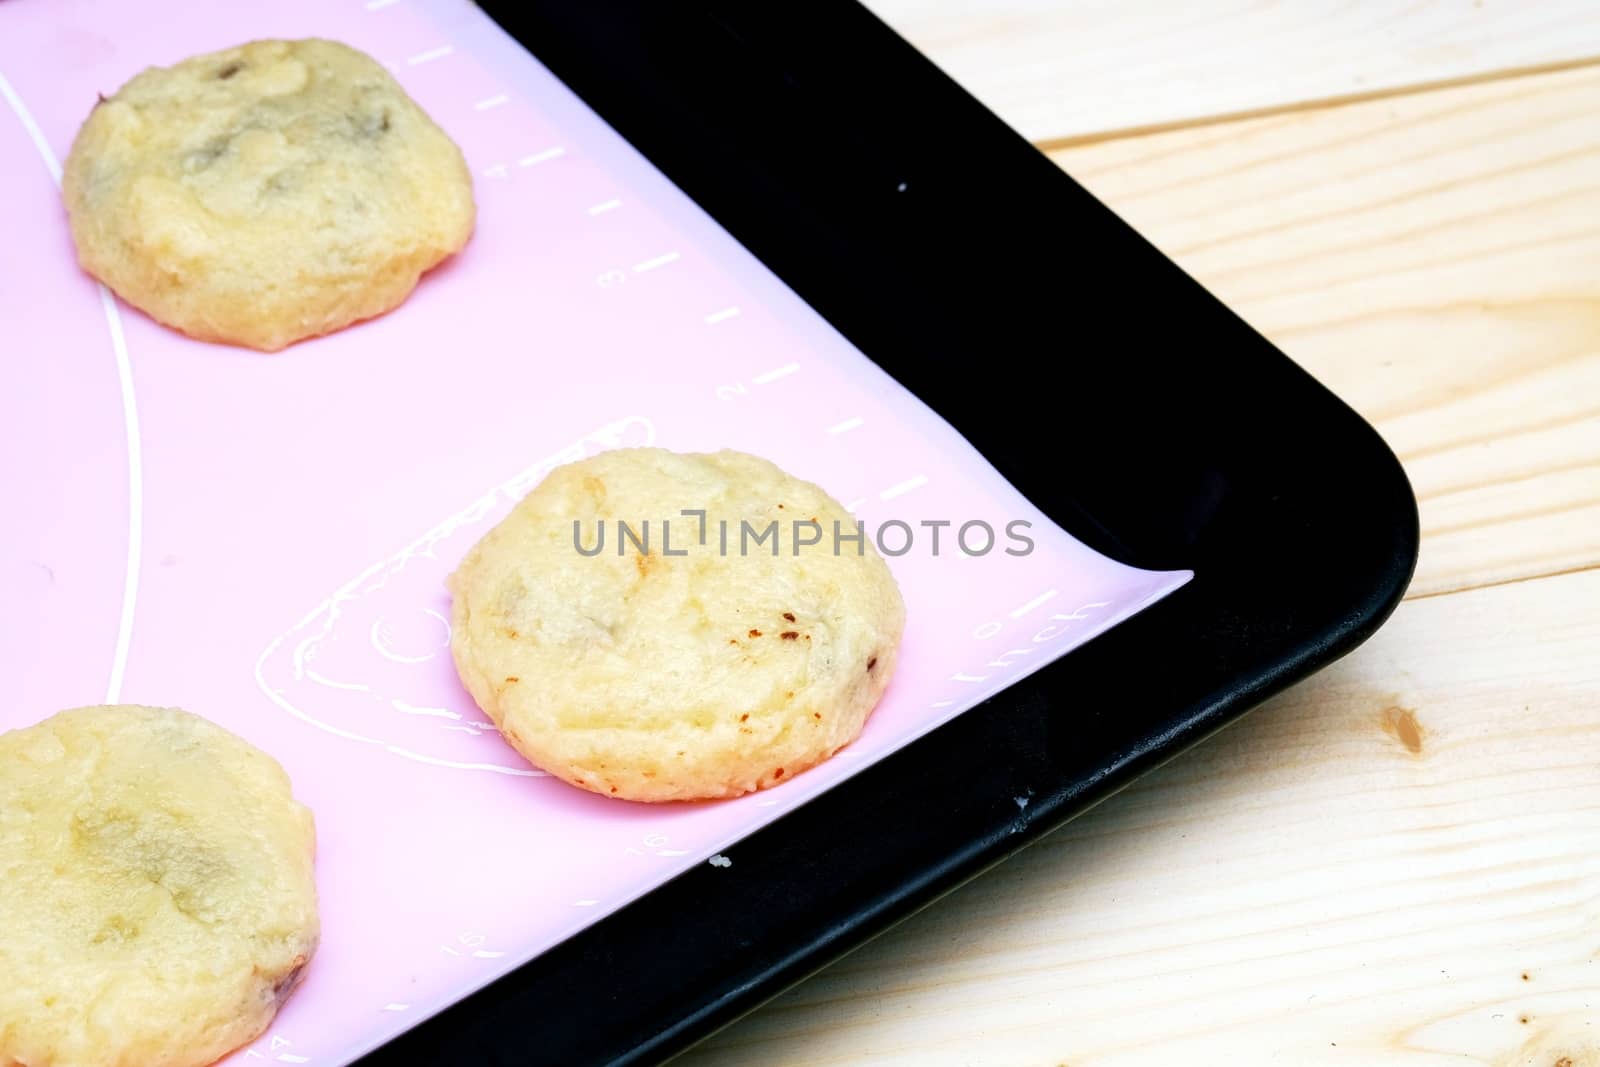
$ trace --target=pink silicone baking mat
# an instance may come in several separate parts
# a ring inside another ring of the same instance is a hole
[[[1066,652],[1181,585],[1190,575],[1132,570],[1079,545],[1018,495],[955,431],[861,355],[509,38],[464,0],[307,0],[241,5],[204,0],[7,0],[0,12],[0,318],[5,356],[0,418],[5,520],[0,526],[0,676],[7,686],[0,727],[25,726],[65,706],[120,701],[183,706],[223,724],[280,759],[318,818],[323,940],[305,983],[245,1058],[342,1064]],[[466,549],[552,466],[610,447],[646,443],[682,450],[743,448],[824,486],[875,529],[892,518],[909,524],[913,547],[889,562],[905,594],[909,619],[897,676],[860,740],[826,764],[770,791],[712,805],[639,806],[588,795],[535,772],[507,747],[458,685],[449,658],[445,577]],[[112,298],[76,268],[55,182],[76,128],[95,100],[144,67],[266,36],[339,38],[379,58],[465,150],[481,211],[473,243],[389,316],[272,356],[186,340]],[[1092,462],[1098,442],[1074,438],[1070,407],[1061,409],[1061,462]],[[997,531],[993,550],[968,556],[954,542],[958,526],[976,519]],[[1030,521],[1031,553],[1006,554],[1008,523]],[[924,520],[948,520],[935,553]]]

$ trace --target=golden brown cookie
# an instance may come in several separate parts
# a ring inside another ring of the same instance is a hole
[[[213,723],[176,709],[113,705],[64,711],[30,728],[0,734],[0,1065],[96,1067],[200,1067],[251,1041],[265,1030],[312,956],[319,932],[313,869],[314,833],[311,814],[291,797],[289,780],[274,760]]]
[[[464,246],[472,231],[475,214],[471,179],[460,151],[376,61],[344,44],[314,39],[260,41],[144,71],[95,107],[78,133],[63,172],[63,192],[80,263],[125,300],[189,335],[271,351],[388,311],[406,299],[423,273]]]
[[[678,454],[658,449],[614,450],[555,470],[471,550],[449,582],[454,599],[452,649],[462,682],[509,742],[534,764],[580,787],[624,799],[659,801],[733,796],[786,781],[856,738],[893,673],[904,620],[904,603],[888,568],[869,541],[844,540],[858,533],[857,521],[823,490],[743,453]]]

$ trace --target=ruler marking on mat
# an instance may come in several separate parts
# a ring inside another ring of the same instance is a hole
[[[1019,619],[1046,603],[1058,595],[1058,590],[1051,589],[1015,609],[1008,614],[1011,619]]]
[[[651,258],[634,265],[633,270],[637,273],[643,273],[660,268],[676,261],[681,257],[677,251],[671,251]]]
[[[927,484],[928,480],[927,476],[920,474],[883,490],[879,495],[883,501],[891,500],[908,493]]]
[[[518,165],[522,167],[529,167],[561,157],[566,153],[564,147],[556,146],[523,157],[518,160]]]
[[[798,372],[800,368],[798,363],[792,362],[782,366],[762,373],[753,377],[752,381],[758,385],[765,385]]]
[[[424,64],[447,56],[455,52],[452,45],[443,45],[408,57],[407,64],[414,66]]]

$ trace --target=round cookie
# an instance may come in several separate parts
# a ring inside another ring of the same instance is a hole
[[[785,781],[831,755],[857,736],[892,675],[904,622],[903,600],[888,568],[869,541],[834,541],[858,533],[857,521],[821,489],[743,453],[678,454],[658,449],[613,450],[555,470],[471,550],[448,583],[453,596],[452,650],[462,682],[509,742],[535,765],[581,788],[630,800],[663,801],[734,796]],[[821,542],[794,549],[820,531]],[[603,524],[604,547],[593,553]]]
[[[0,735],[0,1065],[100,1067],[196,1067],[210,1063],[263,1033],[313,954],[319,931],[313,875],[314,830],[311,813],[292,799],[289,781],[278,763],[225,730],[186,711],[113,705],[64,711],[32,727]]]
[[[470,176],[460,150],[372,58],[335,41],[259,41],[142,72],[94,108],[80,130],[63,169],[62,190],[82,267],[131,304],[191,336],[271,351],[385,312],[403,302],[425,272],[466,244],[476,218]]]

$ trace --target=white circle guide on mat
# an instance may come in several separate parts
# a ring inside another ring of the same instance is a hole
[[[138,416],[130,362],[118,306],[115,298],[106,286],[97,282],[102,309],[106,322],[117,367],[122,403],[128,466],[128,518],[127,551],[120,617],[104,702],[111,705],[119,702],[130,644],[139,584],[142,549],[143,504],[142,455]],[[28,109],[4,74],[0,71],[0,92],[30,137],[54,183],[60,187],[62,171],[60,163]]]

